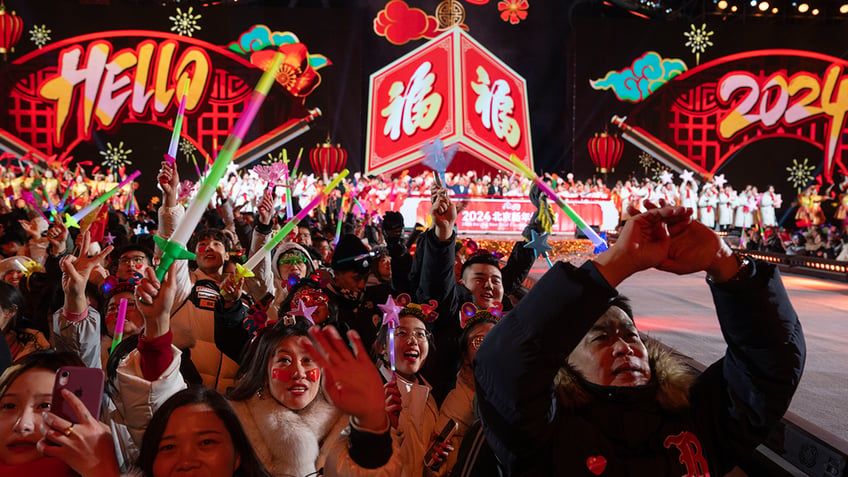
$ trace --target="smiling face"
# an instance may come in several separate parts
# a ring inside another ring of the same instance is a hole
[[[9,387],[6,393],[0,400],[0,462],[9,465],[18,465],[28,463],[44,457],[36,448],[36,444],[42,436],[39,427],[42,421],[42,413],[50,410],[51,398],[55,372],[36,368],[22,373]]]
[[[620,308],[612,306],[599,318],[568,357],[568,364],[577,371],[589,382],[604,386],[638,386],[647,384],[651,378],[651,372],[647,351],[632,320]]]
[[[122,281],[127,281],[133,278],[135,273],[139,273],[143,275],[146,268],[150,266],[150,263],[145,253],[137,250],[131,250],[122,254],[118,261],[118,266],[116,272],[116,277]]]
[[[414,316],[404,315],[399,320],[399,325],[395,330],[395,350],[396,372],[408,380],[413,381],[425,362],[429,352],[429,333],[421,320]],[[388,351],[384,351],[384,360],[389,363],[390,357]],[[383,348],[388,349],[388,338]]]
[[[478,308],[485,309],[493,306],[495,302],[502,302],[503,294],[503,288],[501,280],[501,271],[494,265],[483,263],[474,263],[465,269],[462,275],[462,282],[474,296],[475,304]]]
[[[22,276],[23,278],[23,273],[19,270],[13,270],[15,269],[9,271],[4,275],[3,280],[17,288],[19,288],[20,283]]]
[[[200,270],[205,273],[211,275],[221,273],[222,268],[227,259],[227,252],[225,244],[220,240],[209,237],[204,237],[196,244],[196,261]]]
[[[164,430],[153,465],[153,477],[186,476],[219,477],[231,477],[240,464],[240,459],[236,452],[230,435],[223,422],[209,405],[197,403],[179,407],[173,411]]]
[[[282,340],[270,358],[267,367],[268,376],[267,377],[270,394],[282,405],[292,410],[301,410],[310,404],[317,396],[320,386],[320,370],[316,364],[300,345],[298,336],[291,336]]]

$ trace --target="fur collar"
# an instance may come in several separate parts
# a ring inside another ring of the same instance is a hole
[[[648,351],[650,365],[653,375],[652,380],[657,386],[656,400],[662,409],[673,412],[679,412],[689,407],[689,390],[696,376],[693,369],[671,351],[663,347],[656,340],[648,339],[643,340]],[[564,365],[559,371],[555,379],[557,397],[560,404],[571,410],[577,409],[588,404],[594,399],[592,395],[583,384],[581,379],[571,367]]]
[[[262,398],[255,396],[246,401],[236,401],[232,403],[248,437],[260,460],[273,475],[285,475],[302,476],[315,472],[322,444],[342,414],[338,409],[325,399],[323,393],[319,393],[313,402],[306,408],[298,412],[293,411],[279,404],[274,398],[267,395]]]

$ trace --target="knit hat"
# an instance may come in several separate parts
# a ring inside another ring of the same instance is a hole
[[[24,272],[24,264],[32,261],[32,259],[26,256],[19,256],[21,255],[7,258],[0,260],[0,280],[7,273],[14,270]]]
[[[289,277],[279,277],[279,260],[283,255],[288,254],[296,253],[306,260],[306,276],[310,275],[315,271],[315,267],[310,255],[304,247],[294,242],[282,242],[276,249],[273,256],[272,271],[276,280],[284,280]]]
[[[340,239],[333,254],[331,262],[331,266],[334,271],[355,271],[363,274],[367,273],[372,262],[377,254],[372,253],[368,249],[358,237],[352,234],[345,234]]]

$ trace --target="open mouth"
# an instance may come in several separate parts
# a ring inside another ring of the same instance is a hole
[[[304,385],[299,384],[289,387],[288,390],[291,394],[298,396],[304,395],[308,391],[308,387]]]
[[[420,356],[420,351],[410,350],[403,353],[404,358],[408,359],[413,361],[418,359]]]

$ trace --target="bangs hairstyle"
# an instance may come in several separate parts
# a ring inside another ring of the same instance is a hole
[[[287,326],[280,322],[275,326],[265,328],[258,333],[245,352],[236,378],[238,383],[228,394],[229,399],[236,401],[244,401],[255,395],[261,389],[266,389],[268,382],[268,363],[282,341],[287,338],[294,336],[308,336],[308,329],[313,325],[302,317],[297,317],[295,323]]]
[[[499,259],[487,251],[481,251],[474,254],[464,262],[461,268],[460,279],[464,276],[466,269],[475,264],[483,264],[495,266],[500,271],[501,268]]]
[[[388,325],[382,325],[379,329],[371,350],[372,360],[379,364],[380,360],[382,360],[383,352],[388,346]],[[411,308],[408,306],[398,313],[399,318],[408,317],[413,317],[421,321],[427,331],[427,340],[430,353],[436,350],[432,332],[429,329],[428,324],[419,308],[418,312],[410,312]]]
[[[632,307],[630,303],[630,299],[626,296],[622,295],[617,295],[609,300],[606,306],[601,314],[605,313],[610,308],[614,306],[622,310],[631,320],[635,326],[635,322]]]
[[[233,243],[229,236],[219,229],[210,228],[206,229],[202,229],[194,233],[189,242],[188,247],[189,250],[196,250],[197,244],[205,239],[210,239],[219,241],[225,246],[225,250],[228,254],[233,248]]]
[[[35,369],[50,371],[55,373],[60,367],[67,366],[75,366],[82,367],[86,366],[76,353],[68,352],[59,352],[52,350],[42,350],[33,352],[26,355],[13,362],[11,366],[5,370],[0,378],[0,399],[6,394],[10,386],[23,374],[28,371]]]
[[[3,310],[15,310],[5,329],[0,331],[15,330],[22,315],[24,303],[23,302],[23,295],[19,289],[12,285],[4,281],[0,281],[0,307]]]
[[[153,477],[153,467],[163,435],[173,412],[179,408],[194,404],[203,404],[209,406],[216,415],[223,423],[228,432],[236,454],[240,459],[240,464],[233,474],[234,477],[271,477],[270,473],[266,470],[256,455],[231,405],[221,394],[214,390],[202,387],[190,387],[171,396],[154,414],[144,434],[137,465],[142,469],[144,476]]]

